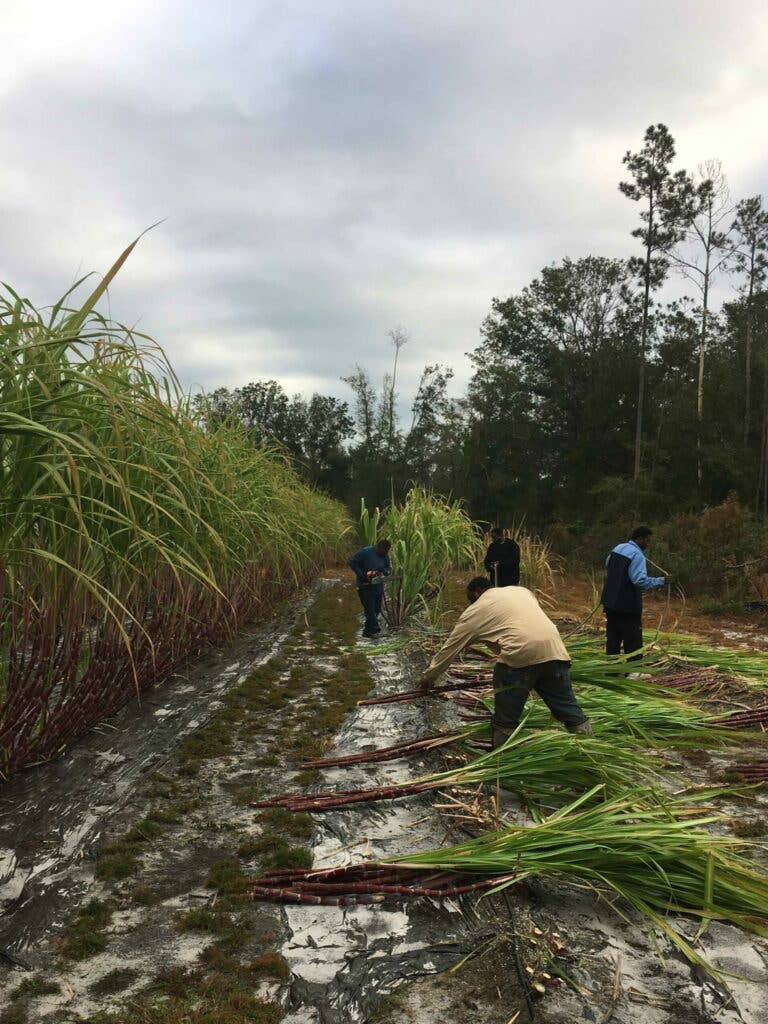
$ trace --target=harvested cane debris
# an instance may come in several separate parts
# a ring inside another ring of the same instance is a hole
[[[663,805],[649,805],[644,787],[633,788],[612,799],[588,806],[601,792],[597,787],[537,824],[526,827],[509,826],[452,847],[415,854],[389,862],[355,865],[321,871],[274,872],[257,880],[249,890],[253,899],[345,906],[357,903],[377,903],[389,898],[441,897],[501,889],[533,876],[555,876],[611,891],[655,926],[661,929],[691,962],[717,973],[665,916],[669,913],[729,922],[755,934],[768,936],[768,876],[755,871],[738,853],[748,844],[734,837],[707,832],[704,827],[723,820],[717,815],[707,814],[681,801],[669,800]]]

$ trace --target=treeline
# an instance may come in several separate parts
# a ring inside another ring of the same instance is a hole
[[[652,520],[716,505],[733,495],[763,518],[768,511],[768,216],[760,196],[732,200],[720,163],[711,160],[692,173],[674,167],[676,146],[666,126],[650,126],[638,151],[625,154],[621,192],[637,206],[638,219],[626,260],[593,255],[548,265],[521,292],[493,300],[471,359],[473,373],[465,393],[457,398],[447,394],[452,370],[439,364],[425,367],[406,421],[398,415],[397,363],[408,335],[401,329],[390,332],[394,366],[379,387],[359,364],[344,378],[352,393],[349,403],[324,395],[290,398],[273,380],[208,395],[213,420],[236,414],[261,438],[272,438],[292,454],[309,480],[354,505],[363,495],[370,506],[380,504],[413,481],[464,498],[474,517],[491,521],[521,521],[540,528],[561,521],[574,528],[640,516]],[[658,292],[675,274],[688,282],[688,296],[662,303]]]

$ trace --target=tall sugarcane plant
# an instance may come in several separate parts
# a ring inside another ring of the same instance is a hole
[[[482,558],[482,540],[479,532],[467,515],[460,502],[450,500],[419,487],[412,487],[402,504],[392,503],[382,512],[369,513],[364,501],[361,502],[360,527],[361,537],[369,544],[377,537],[387,537],[392,543],[390,554],[395,578],[386,586],[385,613],[390,626],[399,627],[418,612],[428,612],[443,589],[450,570],[473,570]]]
[[[194,414],[160,348],[148,338],[100,316],[93,307],[128,255],[128,249],[82,306],[73,308],[71,293],[50,310],[39,311],[9,288],[0,297],[0,772],[58,753],[72,739],[108,715],[128,697],[174,669],[205,643],[222,639],[237,622],[264,609],[279,595],[307,576],[338,543],[349,524],[339,505],[303,485],[279,453],[255,446],[242,427],[232,422],[209,427]]]

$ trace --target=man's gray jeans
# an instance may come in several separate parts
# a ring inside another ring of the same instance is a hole
[[[495,665],[493,679],[495,694],[495,710],[493,718],[494,725],[506,729],[513,729],[517,727],[530,691],[535,690],[545,703],[555,718],[566,725],[576,725],[586,722],[587,718],[575,698],[570,676],[570,661],[550,661],[516,669],[500,662]]]

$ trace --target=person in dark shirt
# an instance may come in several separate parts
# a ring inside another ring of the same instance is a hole
[[[520,582],[520,547],[513,539],[507,537],[504,529],[498,527],[493,529],[491,533],[492,541],[488,548],[484,561],[484,565],[493,586],[518,586]]]
[[[365,615],[365,621],[363,632],[363,637],[374,637],[381,632],[378,619],[382,607],[384,592],[383,582],[376,582],[393,573],[388,553],[391,546],[390,540],[382,539],[375,545],[366,546],[358,550],[349,561],[348,565],[355,574],[358,593]]]
[[[650,528],[642,526],[634,530],[629,541],[618,545],[611,551],[606,562],[606,576],[601,598],[606,618],[606,653],[610,655],[623,653],[630,654],[643,648],[642,618],[643,604],[642,591],[662,587],[669,581],[669,577],[648,577],[645,551],[652,535]]]

